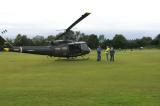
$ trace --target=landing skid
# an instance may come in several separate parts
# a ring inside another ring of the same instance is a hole
[[[78,60],[82,61],[80,60],[84,61],[82,60],[88,60],[89,59],[89,55],[82,55],[84,56],[71,57],[54,57],[54,58],[56,61],[61,60],[74,61],[80,61]],[[52,57],[51,56],[51,58],[52,58]]]

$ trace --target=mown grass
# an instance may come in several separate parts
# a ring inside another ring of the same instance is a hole
[[[105,57],[104,52],[102,58],[103,58],[101,62],[96,62],[96,52],[91,52],[89,60],[84,60],[80,59],[67,61],[62,59],[47,58],[46,56],[33,55],[29,54],[13,53],[0,53],[0,106],[160,106],[160,50],[136,50],[134,51],[121,51],[116,53],[115,62],[109,63],[107,64],[105,61]]]

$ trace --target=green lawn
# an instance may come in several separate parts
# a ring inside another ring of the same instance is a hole
[[[70,61],[64,60],[60,60],[43,56],[29,54],[13,53],[0,53],[0,106],[160,106],[160,50],[156,50],[147,50],[125,51],[117,52],[115,57],[116,61],[112,63],[106,64],[105,61],[105,57],[104,52],[102,58],[104,59],[100,62],[96,62],[96,52],[91,52],[89,60],[79,60],[81,59]]]

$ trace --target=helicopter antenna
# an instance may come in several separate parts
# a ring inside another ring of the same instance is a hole
[[[55,39],[57,39],[61,38],[63,36],[68,32],[77,24],[89,15],[92,14],[87,12],[84,14],[72,24],[65,30],[65,32],[60,35]]]

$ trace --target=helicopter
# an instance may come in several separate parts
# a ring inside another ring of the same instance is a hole
[[[19,46],[21,47],[14,46],[12,45],[8,42],[1,36],[0,37],[0,46],[4,48],[5,51],[17,52],[26,53],[34,54],[45,55],[56,57],[63,57],[68,59],[69,58],[77,57],[79,56],[83,56],[90,53],[91,49],[88,46],[86,42],[82,41],[80,41],[80,42],[67,39],[66,35],[69,34],[69,33],[73,27],[89,15],[91,14],[87,12],[84,14],[79,18],[72,24],[66,29],[65,30],[63,33],[56,37],[54,41],[51,41],[49,46]],[[63,36],[63,39],[59,39],[62,38]]]

